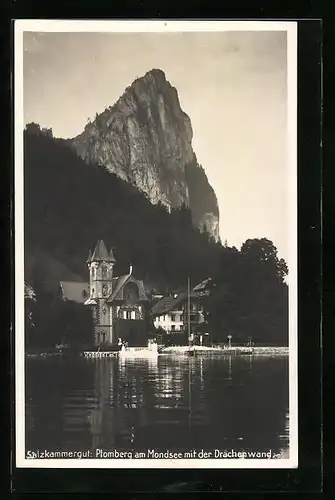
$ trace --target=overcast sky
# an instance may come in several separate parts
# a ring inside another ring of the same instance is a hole
[[[25,124],[34,121],[45,127],[51,127],[55,137],[73,137],[82,131],[88,119],[113,104],[131,82],[153,68],[159,68],[164,71],[168,80],[177,88],[182,109],[189,115],[194,132],[193,147],[199,162],[204,168],[217,196],[220,210],[220,229],[222,241],[227,240],[229,246],[240,246],[246,239],[268,237],[278,248],[280,257],[288,258],[288,198],[287,181],[288,171],[287,152],[287,64],[285,32],[241,32],[192,33],[24,33],[24,114]]]

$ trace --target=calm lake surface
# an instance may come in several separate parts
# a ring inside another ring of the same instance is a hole
[[[85,451],[90,449],[146,451],[150,447],[157,451],[214,450],[244,450],[282,452],[288,448],[288,357],[220,356],[191,358],[162,356],[155,360],[120,360],[116,358],[94,359],[79,358],[74,360],[26,359],[26,450],[37,450]]]

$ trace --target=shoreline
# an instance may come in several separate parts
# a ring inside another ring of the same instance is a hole
[[[196,346],[176,346],[164,347],[161,349],[159,354],[164,355],[187,355],[190,350],[200,355],[236,355],[243,354],[255,356],[256,355],[277,355],[285,356],[289,354],[289,347],[284,346],[274,347],[266,346],[252,347],[252,352],[249,352],[250,348],[246,346],[234,346],[230,348],[202,346]],[[71,355],[82,356],[84,351],[75,353],[50,351],[48,352],[42,352],[26,352],[25,356],[29,358],[39,358],[62,357]],[[113,351],[100,351],[99,355],[93,356],[99,351],[90,351],[90,357],[114,357],[118,354]]]
[[[167,347],[163,349],[163,354],[169,354],[184,355],[190,350],[194,351],[199,354],[218,354],[223,355],[242,354],[247,353],[249,354],[250,348],[246,346],[236,346],[229,348],[214,347],[200,346],[191,346],[191,348],[188,346],[173,346],[171,347]],[[252,347],[252,352],[250,355],[270,355],[289,355],[289,347],[284,346],[278,347],[263,346],[259,347],[254,346],[256,347]]]

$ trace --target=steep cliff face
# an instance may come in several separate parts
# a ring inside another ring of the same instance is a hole
[[[140,191],[144,192],[153,204],[162,203],[169,209],[185,205],[191,209],[194,222],[202,231],[204,227],[217,241],[219,237],[219,213],[215,193],[209,184],[204,171],[198,164],[192,145],[192,126],[189,118],[181,109],[176,89],[167,81],[164,72],[154,69],[135,81],[125,91],[116,104],[108,108],[85,127],[83,133],[70,141],[79,156],[89,162],[99,164],[122,179],[135,185]],[[195,194],[201,193],[200,200]]]

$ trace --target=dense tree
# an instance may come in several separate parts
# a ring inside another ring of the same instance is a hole
[[[214,340],[225,340],[230,333],[235,341],[244,341],[251,335],[257,342],[287,344],[288,320],[288,291],[285,282],[287,267],[283,259],[279,259],[273,243],[266,239],[248,240],[242,245],[241,251],[213,242],[206,233],[202,234],[194,225],[191,211],[184,206],[169,212],[160,204],[153,206],[146,197],[133,186],[97,165],[87,163],[78,157],[65,140],[54,139],[50,133],[43,133],[38,125],[30,124],[24,134],[25,146],[24,166],[25,184],[25,251],[38,248],[53,262],[53,278],[65,279],[62,269],[67,268],[84,280],[88,280],[86,260],[89,251],[98,239],[104,239],[108,247],[113,249],[117,260],[115,273],[119,275],[127,272],[131,261],[138,278],[164,292],[186,284],[188,276],[194,284],[206,277],[213,277],[211,295],[204,299],[206,321]],[[64,302],[54,294],[46,295],[42,285],[52,279],[46,264],[42,272],[32,271],[32,286],[40,288],[32,315],[34,326],[27,321],[29,344],[54,345],[65,339],[74,345],[79,340],[89,340],[92,333],[91,316],[84,306]],[[191,179],[193,197],[210,206],[213,193],[209,192],[202,199],[197,190],[197,178],[203,176],[202,169],[189,166],[187,174]]]
[[[257,266],[257,272],[262,274],[262,277],[265,278],[265,274],[268,274],[270,280],[276,276],[280,282],[283,282],[288,272],[287,264],[284,259],[279,259],[277,249],[271,241],[265,238],[260,239],[249,239],[241,246],[241,254],[247,258],[252,266]]]
[[[88,308],[81,304],[71,301],[64,301],[53,295],[44,293],[37,296],[34,304],[32,313],[34,321],[27,326],[25,334],[27,348],[54,348],[59,344],[65,344],[75,349],[84,343],[93,344],[93,325],[91,312]]]
[[[277,257],[277,250],[271,241],[264,239],[258,240],[246,240],[240,251],[223,247],[222,252],[220,266],[212,283],[210,296],[204,299],[205,315],[207,323],[211,331],[213,340],[224,342],[228,335],[232,335],[233,341],[241,343],[252,337],[256,342],[283,345],[287,345],[288,339],[288,288],[284,280],[287,273],[287,267],[285,262]]]
[[[50,135],[36,133],[40,128],[32,123],[25,132],[25,233],[27,248],[36,246],[87,280],[86,258],[89,250],[98,239],[104,239],[108,246],[115,248],[118,274],[126,272],[131,261],[138,277],[149,281],[161,286],[167,283],[171,287],[185,283],[190,273],[194,283],[213,273],[221,246],[211,241],[193,225],[191,212],[186,206],[170,213],[160,204],[153,206],[146,197],[133,186],[97,165],[88,164],[81,160],[65,141],[53,139]]]

